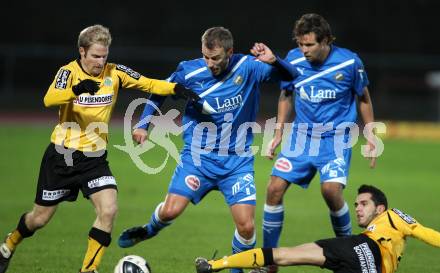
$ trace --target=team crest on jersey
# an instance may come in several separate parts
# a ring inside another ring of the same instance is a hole
[[[119,63],[116,67],[117,70],[125,72],[126,74],[135,79],[138,80],[142,76],[137,72],[135,71],[130,68],[120,64]]]
[[[70,70],[64,69],[60,69],[56,77],[55,86],[56,89],[65,89],[67,85],[67,81],[71,72]]]
[[[370,225],[372,226],[368,226],[367,229],[367,230],[372,232],[376,229],[376,225]]]
[[[104,80],[104,86],[112,86],[113,84],[112,78],[110,77],[106,77]]]
[[[239,75],[236,77],[235,77],[234,81],[233,81],[235,85],[239,85],[243,82],[243,78]]]
[[[292,169],[292,164],[288,159],[284,158],[279,158],[275,163],[275,169],[276,169],[282,172],[290,172]]]
[[[337,73],[336,73],[334,78],[336,79],[334,80],[341,81],[344,79],[344,75],[340,72],[339,72]]]
[[[392,211],[394,212],[406,222],[406,223],[411,224],[415,224],[416,222],[416,220],[410,216],[395,208],[393,208]]]
[[[185,183],[191,190],[196,191],[200,188],[200,181],[198,177],[194,175],[189,175],[185,177]]]
[[[73,102],[76,105],[86,107],[99,107],[109,105],[111,105],[113,101],[113,94],[109,94],[95,95],[92,96],[87,94],[82,94],[76,98]]]

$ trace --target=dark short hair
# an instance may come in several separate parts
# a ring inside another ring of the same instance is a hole
[[[219,47],[224,48],[225,52],[226,51],[232,48],[233,48],[233,37],[231,32],[227,29],[223,27],[219,26],[218,27],[214,27],[207,29],[204,33],[201,38],[202,45],[209,49],[214,49],[212,48]]]
[[[371,185],[367,185],[363,184],[358,189],[358,194],[366,193],[370,193],[372,197],[371,198],[375,205],[376,206],[380,205],[384,205],[386,210],[387,208],[388,210],[388,204],[387,199],[384,193],[379,189],[378,188]]]
[[[336,38],[332,35],[331,29],[329,24],[321,15],[313,13],[308,13],[310,14],[305,14],[299,19],[295,23],[293,31],[293,39],[295,40],[299,37],[303,36],[309,33],[315,33],[316,37],[316,41],[319,43],[326,38],[328,44],[332,43]]]

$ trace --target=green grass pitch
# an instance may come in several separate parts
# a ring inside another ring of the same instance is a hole
[[[132,254],[144,256],[150,264],[154,273],[177,273],[194,272],[193,260],[198,256],[210,257],[215,249],[219,251],[218,257],[229,254],[234,226],[222,196],[217,192],[212,192],[197,206],[190,205],[184,214],[158,236],[129,249],[120,249],[116,243],[117,237],[124,228],[145,223],[149,218],[157,203],[163,200],[176,163],[170,160],[163,171],[156,175],[146,175],[136,167],[127,154],[114,148],[113,144],[124,144],[121,127],[113,127],[110,134],[109,161],[119,186],[119,211],[113,231],[113,242],[106,252],[99,271],[103,273],[113,272],[113,268],[122,256]],[[346,199],[352,207],[357,187],[363,183],[376,184],[388,194],[390,206],[396,207],[413,216],[427,226],[440,230],[440,142],[385,140],[385,152],[378,160],[376,170],[368,169],[368,161],[361,156],[359,144],[354,148],[348,187],[345,192]],[[75,203],[62,203],[51,222],[30,239],[25,241],[18,247],[8,273],[43,273],[77,272],[81,265],[87,242],[87,235],[95,216],[91,203],[80,195]],[[48,143],[52,127],[26,124],[18,125],[2,124],[0,139],[0,237],[4,235],[15,227],[20,215],[32,207],[41,157]],[[286,216],[281,245],[289,246],[333,236],[326,207],[319,193],[319,180],[316,177],[307,191],[295,186],[290,188],[285,198]],[[440,250],[409,238],[407,249],[401,262],[398,273],[440,273]],[[262,246],[261,218],[266,184],[273,163],[257,155],[255,168],[258,197],[256,214],[257,246]],[[145,162],[151,166],[158,166],[164,158],[163,149],[156,148],[143,156]],[[313,267],[285,267],[280,272],[329,272]],[[354,223],[354,212],[351,208],[352,218]],[[257,136],[256,144],[262,140]],[[353,232],[360,232],[357,226]]]

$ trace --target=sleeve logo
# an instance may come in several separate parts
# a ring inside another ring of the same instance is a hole
[[[56,77],[55,86],[56,89],[66,89],[67,85],[67,81],[71,72],[70,70],[64,69],[60,69]]]
[[[137,72],[135,71],[130,68],[123,65],[118,64],[116,67],[117,70],[124,72],[131,77],[137,80],[140,80],[138,79],[142,76]]]
[[[415,224],[416,222],[416,220],[410,216],[395,208],[393,208],[392,211],[394,212],[406,222],[406,223],[411,224]]]

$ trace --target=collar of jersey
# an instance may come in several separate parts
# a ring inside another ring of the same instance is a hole
[[[107,62],[104,66],[104,68],[99,76],[96,77],[91,75],[84,70],[82,66],[79,58],[75,60],[77,61],[76,62],[77,64],[84,73],[89,76],[95,78],[99,78],[104,71],[105,69],[106,64],[107,66]]]

